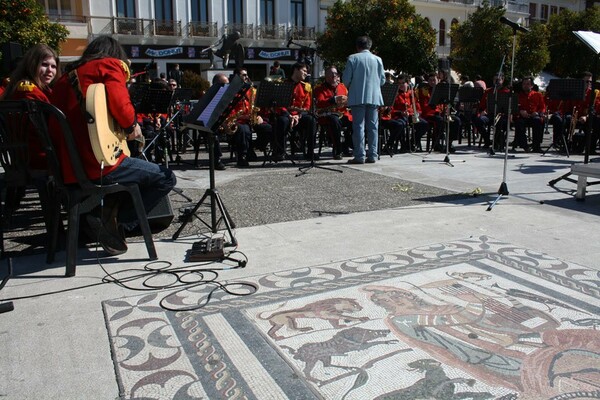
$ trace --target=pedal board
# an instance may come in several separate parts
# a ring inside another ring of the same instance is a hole
[[[193,243],[191,250],[188,251],[188,261],[192,262],[203,261],[209,261],[218,260],[224,258],[224,238],[211,238],[209,239],[204,239],[197,242]]]

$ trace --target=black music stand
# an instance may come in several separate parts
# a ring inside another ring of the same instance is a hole
[[[235,225],[225,207],[218,191],[215,186],[215,171],[214,146],[216,131],[229,115],[235,106],[244,96],[251,85],[243,82],[237,74],[228,85],[222,86],[217,84],[211,86],[207,92],[183,120],[184,124],[207,134],[209,161],[209,186],[200,200],[191,211],[182,214],[182,223],[171,239],[176,240],[189,222],[195,217],[214,233],[218,231],[219,223],[224,223],[231,240],[226,246],[236,246],[237,242],[232,231]],[[207,223],[197,215],[197,211],[207,198],[210,198],[211,224]],[[221,218],[217,220],[217,206],[221,214]]]
[[[585,100],[586,92],[586,82],[581,79],[551,79],[546,90],[546,96],[551,100],[567,101],[572,100],[577,101],[581,101]],[[552,143],[540,154],[543,156],[552,148],[560,151],[555,142],[553,137]],[[567,157],[569,157],[569,153],[567,140],[564,134],[561,133],[561,137]]]
[[[274,122],[275,112],[275,107],[288,107],[291,105],[294,88],[294,84],[289,81],[266,80],[260,82],[257,89],[255,102],[255,106],[262,109],[271,109],[271,122]],[[263,163],[263,167],[267,161],[272,161],[272,156],[275,145],[275,127],[274,125],[270,140],[271,144],[271,150]],[[294,160],[289,156],[285,150],[285,143],[284,145],[283,153],[285,158],[289,159],[294,166],[295,164]]]
[[[142,102],[142,100],[145,94],[149,89],[150,85],[146,83],[136,83],[129,86],[129,92],[131,101],[137,112]]]
[[[468,112],[466,109],[464,112],[468,123],[470,127],[470,132],[472,132],[472,123],[471,123],[473,111],[473,104],[479,104],[483,95],[483,87],[460,86],[458,90],[458,95],[459,103],[466,104],[468,105]],[[471,146],[471,139],[472,135],[470,133],[468,136],[468,146]],[[473,144],[475,142],[473,139]],[[460,136],[459,139],[460,142]]]
[[[436,106],[440,104],[444,105],[444,117],[446,121],[446,154],[444,159],[442,162],[452,167],[454,166],[450,160],[449,156],[450,150],[450,104],[456,97],[459,88],[459,84],[453,84],[445,82],[437,84],[434,88],[429,103],[430,106]],[[428,160],[424,159],[421,161],[426,162],[435,160]],[[457,160],[460,162],[465,162],[465,160]]]
[[[489,153],[491,156],[495,155],[494,149],[497,126],[501,123],[500,119],[497,124],[493,124],[497,115],[506,115],[508,119],[509,115],[518,113],[518,94],[510,92],[501,92],[497,90],[493,96],[488,96],[487,101],[487,111],[492,109],[495,111],[490,115],[494,130],[494,135],[492,138],[492,145],[490,148]],[[508,127],[504,135],[508,136]],[[514,155],[510,155],[508,156],[514,157]]]
[[[381,92],[383,99],[383,107],[389,107],[389,108],[393,107],[399,88],[400,84],[390,83],[385,83],[381,88]],[[390,157],[393,157],[393,149],[388,146],[387,152]],[[378,157],[380,160],[381,151],[378,151]],[[383,144],[380,142],[379,150],[381,150]]]

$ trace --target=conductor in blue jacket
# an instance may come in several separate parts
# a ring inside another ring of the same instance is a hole
[[[385,76],[383,64],[381,58],[369,52],[373,41],[367,36],[357,37],[356,44],[357,53],[349,56],[343,75],[343,82],[348,88],[348,106],[351,110],[353,122],[353,159],[348,160],[349,164],[364,164],[366,155],[366,163],[375,163],[378,157],[378,107],[384,105],[380,87],[385,84]],[[365,152],[365,127],[368,143],[368,153]]]

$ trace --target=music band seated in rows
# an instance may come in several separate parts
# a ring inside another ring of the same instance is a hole
[[[340,80],[340,74],[335,66],[326,67],[323,81],[311,89],[311,85],[304,81],[308,71],[306,65],[297,62],[288,81],[295,84],[291,107],[257,111],[251,98],[256,96],[256,88],[252,88],[245,102],[234,110],[239,127],[235,134],[234,147],[237,154],[238,166],[247,166],[249,161],[256,160],[255,148],[264,151],[269,144],[272,149],[271,160],[278,162],[284,160],[289,145],[292,153],[302,153],[305,159],[319,159],[315,150],[317,134],[324,135],[332,147],[332,158],[338,160],[351,155],[352,143],[352,112],[346,105],[348,89]],[[464,135],[462,127],[470,124],[485,148],[495,145],[496,150],[504,148],[508,114],[504,111],[488,110],[488,105],[497,103],[489,99],[499,94],[506,96],[512,92],[502,74],[494,74],[493,85],[484,90],[480,101],[469,104],[460,103],[456,99],[448,104],[430,104],[431,96],[439,82],[447,82],[446,73],[428,73],[427,81],[415,89],[411,89],[409,76],[402,74],[395,77],[398,90],[393,106],[380,108],[380,128],[389,130],[389,137],[382,150],[387,153],[422,151],[421,142],[430,131],[434,151],[445,152],[447,122],[450,128],[449,151],[454,152],[453,142]],[[576,142],[573,148],[577,153],[583,151],[583,132],[572,133],[574,127],[584,129],[587,116],[587,105],[590,101],[591,87],[587,91],[586,100],[553,102],[548,100],[539,92],[535,90],[532,77],[524,77],[517,98],[517,113],[510,115],[510,127],[515,129],[514,138],[509,145],[514,149],[520,148],[527,152],[540,152],[546,123],[552,124],[554,135],[553,142],[560,148],[565,147],[560,137],[567,136],[570,131]],[[252,146],[252,131],[256,132],[257,144]],[[577,115],[576,123],[571,125],[571,115]],[[242,69],[243,78],[248,80],[247,71]],[[596,105],[600,110],[600,101],[596,101]],[[311,109],[313,98],[316,106]],[[528,127],[531,137],[528,141]],[[585,79],[591,80],[591,75]]]

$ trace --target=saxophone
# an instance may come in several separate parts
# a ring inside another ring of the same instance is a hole
[[[244,113],[243,109],[229,115],[222,124],[218,130],[228,135],[234,135],[237,131],[238,127],[237,125],[237,121]]]

